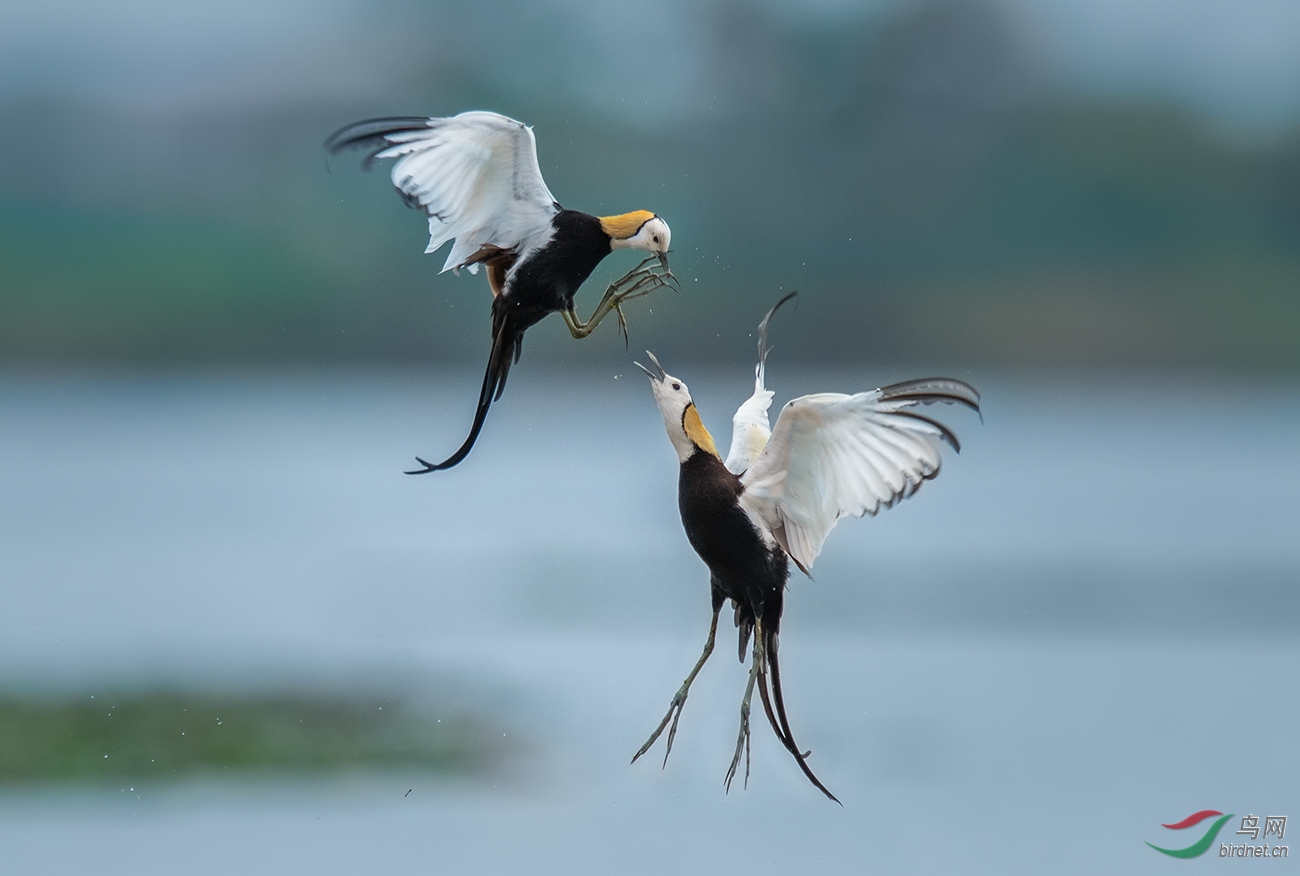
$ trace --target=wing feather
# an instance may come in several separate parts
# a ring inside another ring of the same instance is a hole
[[[768,413],[774,393],[765,387],[765,362],[770,349],[767,342],[767,331],[772,317],[782,305],[797,296],[798,292],[791,292],[780,300],[765,316],[758,326],[758,362],[755,369],[755,388],[753,394],[738,409],[733,417],[733,429],[731,445],[725,462],[725,467],[735,475],[745,471],[764,449],[771,434]]]
[[[741,503],[754,521],[767,529],[805,571],[811,568],[831,530],[842,516],[873,515],[914,494],[921,485],[938,474],[942,463],[940,444],[947,443],[959,452],[960,446],[951,430],[938,420],[914,411],[915,406],[939,403],[960,404],[979,411],[979,394],[965,382],[931,377],[854,395],[827,393],[798,397],[784,407],[765,447],[743,474]]]
[[[371,150],[363,163],[367,166],[378,160],[393,159],[391,181],[406,203],[427,212],[430,238],[426,252],[432,252],[455,240],[442,271],[468,266],[473,273],[479,266],[468,261],[485,246],[522,253],[544,242],[551,232],[551,220],[559,208],[541,176],[532,128],[497,113],[476,111],[445,118],[401,118],[369,120],[342,128],[325,142],[331,154],[353,146]]]

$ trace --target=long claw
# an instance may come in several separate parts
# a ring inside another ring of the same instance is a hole
[[[744,753],[746,770],[743,787],[747,788],[747,784],[750,773],[751,753],[748,703],[742,705],[741,714],[741,722],[736,749],[724,780],[725,791],[729,793],[732,782],[736,776],[742,752]]]
[[[630,351],[630,337],[628,331],[628,327],[626,319],[619,304],[615,304],[613,308],[617,316],[619,330],[625,341],[625,352]]]
[[[628,282],[634,277],[646,273],[651,263],[656,260],[657,256],[650,256],[642,261],[634,268],[610,285],[611,290],[617,288]]]
[[[761,637],[755,636],[749,677],[741,707],[741,723],[735,752],[724,781],[725,787],[728,792],[738,769],[742,751],[745,755],[746,770],[744,784],[746,788],[750,772],[751,748],[749,720],[750,716],[750,704],[756,682],[763,673],[764,659]]]
[[[680,715],[680,706],[675,696],[669,710],[647,740],[634,755],[630,762],[633,764],[649,750],[657,740],[671,719],[673,720],[674,732],[676,727],[676,716]],[[670,734],[668,746],[670,751],[672,735]],[[667,756],[666,752],[664,763],[666,767]]]
[[[688,694],[689,684],[684,684],[674,697],[666,714],[656,729],[633,757],[630,763],[634,763],[652,747],[671,720],[671,725],[666,742],[666,748],[661,768],[666,768],[666,764],[671,751],[677,730],[679,720]]]

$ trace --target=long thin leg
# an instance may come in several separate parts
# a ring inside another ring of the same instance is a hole
[[[792,739],[779,723],[772,706],[766,669],[766,648],[760,650],[759,643],[767,641],[764,636],[761,620],[756,619],[754,624],[755,648],[755,656],[758,666],[756,675],[758,688],[765,713],[774,732],[785,747],[798,758],[799,754]],[[746,785],[748,776],[748,755],[747,758],[747,768]]]
[[[714,609],[708,636],[701,656],[675,695],[665,716],[656,729],[633,757],[631,762],[635,763],[640,757],[646,753],[659,737],[671,719],[671,727],[666,743],[666,749],[663,762],[665,766],[672,747],[680,716],[691,685],[713,651],[720,607]]]
[[[580,339],[588,336],[611,310],[617,312],[621,331],[626,331],[626,320],[621,311],[621,304],[629,300],[645,296],[659,287],[667,285],[658,273],[648,273],[641,277],[626,291],[610,294],[615,287],[611,286],[588,320],[583,322],[572,307],[567,308],[562,311],[566,323],[573,337]]]
[[[728,792],[737,771],[742,752],[745,756],[746,773],[744,783],[746,788],[750,770],[750,756],[751,752],[749,719],[750,715],[750,705],[754,688],[758,678],[763,672],[762,668],[764,660],[763,655],[762,636],[755,636],[750,671],[745,693],[740,710],[741,720],[735,752],[724,781],[725,787]]]

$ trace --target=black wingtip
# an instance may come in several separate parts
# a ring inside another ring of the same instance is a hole
[[[403,131],[429,127],[430,117],[381,117],[354,122],[339,128],[325,139],[323,146],[331,155],[347,148],[357,146],[375,138]]]
[[[335,155],[349,148],[365,148],[371,150],[362,160],[362,167],[368,169],[375,163],[376,156],[393,144],[387,139],[388,135],[430,127],[431,118],[425,117],[389,117],[364,120],[347,125],[333,132],[323,143],[323,147],[329,155]]]
[[[922,404],[941,403],[957,403],[979,412],[981,403],[981,393],[970,384],[957,378],[929,377],[906,381],[882,387],[879,391],[883,400],[907,398],[917,401]]]

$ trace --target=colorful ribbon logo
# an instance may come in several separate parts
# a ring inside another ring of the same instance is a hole
[[[1191,858],[1199,856],[1208,850],[1225,823],[1232,818],[1232,814],[1225,815],[1215,810],[1207,810],[1197,811],[1180,821],[1172,824],[1162,824],[1166,829],[1180,830],[1193,826],[1211,817],[1220,816],[1208,829],[1202,838],[1188,847],[1180,849],[1166,849],[1147,842],[1146,844],[1157,851],[1170,856],[1180,858]]]

